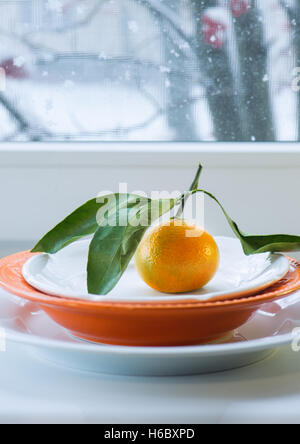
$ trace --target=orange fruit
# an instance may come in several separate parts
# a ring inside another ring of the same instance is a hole
[[[154,227],[147,231],[138,248],[135,257],[135,263],[137,271],[145,282],[152,288],[158,291],[166,293],[179,293],[193,291],[203,287],[214,277],[219,265],[219,250],[215,241],[211,235],[198,226],[181,219],[174,219]]]

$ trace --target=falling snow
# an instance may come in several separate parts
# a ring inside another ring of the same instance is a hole
[[[26,60],[23,56],[19,56],[15,58],[14,58],[13,62],[14,66],[18,67],[20,68],[24,66],[26,62]]]
[[[63,2],[60,0],[47,0],[46,5],[46,6],[49,11],[61,13],[63,9]]]
[[[137,33],[139,31],[139,27],[137,22],[133,20],[128,22],[128,29],[133,33]]]

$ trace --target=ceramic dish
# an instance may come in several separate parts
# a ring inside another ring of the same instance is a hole
[[[300,289],[300,264],[290,259],[290,270],[285,278],[270,288],[255,296],[235,300],[212,302],[200,302],[192,299],[179,301],[131,302],[102,301],[98,302],[59,298],[39,292],[31,287],[24,279],[22,275],[23,264],[33,255],[28,252],[23,252],[0,260],[0,285],[11,293],[37,303],[50,317],[76,337],[95,342],[132,346],[179,346],[206,343],[222,338],[248,321],[251,317],[264,303],[274,300]]]
[[[179,295],[168,295],[152,290],[140,279],[135,270],[134,265],[130,265],[120,282],[111,293],[105,296],[99,296],[89,295],[87,291],[87,276],[86,272],[89,242],[88,240],[77,242],[54,255],[43,254],[31,258],[23,267],[23,276],[28,283],[39,291],[52,295],[67,298],[100,301],[127,301],[150,302],[159,300],[164,301],[191,299],[192,298],[199,301],[231,299],[255,293],[275,283],[285,276],[289,269],[289,262],[283,255],[271,254],[263,254],[246,257],[243,252],[240,243],[237,239],[221,237],[217,237],[216,240],[219,246],[221,259],[219,270],[211,282],[201,290],[189,294]]]
[[[205,373],[226,370],[247,365],[263,359],[271,355],[276,348],[290,344],[296,339],[294,329],[300,328],[300,294],[297,293],[261,307],[248,323],[236,330],[224,343],[204,346],[172,347],[127,347],[91,344],[77,340],[51,320],[36,304],[24,300],[0,290],[0,331],[5,333],[7,349],[11,343],[18,343],[36,358],[45,360],[74,369],[99,373],[146,376],[184,375]]]

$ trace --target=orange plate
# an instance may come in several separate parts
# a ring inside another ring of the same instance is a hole
[[[300,289],[300,264],[291,258],[291,271],[278,283],[254,296],[234,300],[214,302],[183,301],[160,302],[93,302],[60,298],[47,295],[36,290],[26,283],[22,276],[22,266],[33,255],[28,252],[22,252],[0,260],[0,285],[9,292],[16,295],[39,304],[42,309],[57,323],[68,330],[76,337],[95,342],[133,346],[173,346],[203,344],[220,339],[249,320],[252,314],[264,304]]]

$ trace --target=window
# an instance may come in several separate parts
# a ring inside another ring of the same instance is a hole
[[[0,0],[0,141],[7,141],[268,141],[299,141],[300,79],[300,0]]]

